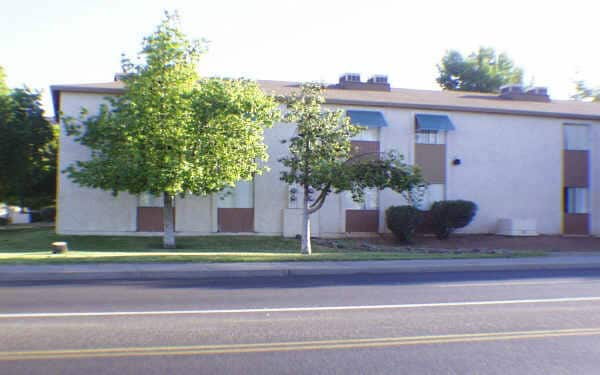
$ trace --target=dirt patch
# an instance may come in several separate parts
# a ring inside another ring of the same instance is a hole
[[[543,235],[528,237],[516,237],[485,234],[453,234],[448,240],[439,240],[433,236],[423,235],[416,236],[412,244],[400,243],[392,235],[384,235],[379,237],[334,239],[314,239],[315,243],[327,247],[337,249],[360,249],[370,251],[399,251],[437,253],[504,253],[509,254],[523,252],[539,251],[552,252],[600,252],[600,237],[572,237]]]

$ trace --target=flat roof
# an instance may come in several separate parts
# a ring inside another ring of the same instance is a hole
[[[455,91],[427,90],[396,88],[385,91],[342,89],[331,84],[325,89],[326,104],[351,105],[356,106],[402,108],[421,110],[469,112],[543,117],[600,121],[600,103],[593,103],[570,100],[552,100],[548,102],[541,102],[505,99],[495,94]],[[117,95],[124,92],[124,84],[120,81],[113,82],[63,85],[52,85],[51,89],[55,113],[59,113],[60,92],[72,92]],[[271,95],[289,96],[293,92],[300,90],[301,83],[297,82],[264,80],[256,81],[266,94]]]

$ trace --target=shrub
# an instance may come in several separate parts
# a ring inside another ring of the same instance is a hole
[[[431,208],[431,214],[433,230],[438,239],[447,239],[449,236],[455,229],[465,227],[471,222],[477,211],[477,206],[474,202],[462,200],[455,200],[451,201],[439,201],[434,203]]]
[[[40,211],[41,220],[45,222],[54,222],[55,220],[56,212],[56,208],[53,206],[46,206],[48,207],[43,207]]]
[[[28,212],[30,216],[30,222],[33,223],[42,221],[41,214],[39,210],[29,210]]]
[[[387,226],[400,241],[412,242],[412,238],[417,226],[422,222],[422,212],[412,206],[391,206],[386,211],[386,220]]]
[[[0,217],[0,226],[8,225],[10,223],[8,218],[6,217]]]

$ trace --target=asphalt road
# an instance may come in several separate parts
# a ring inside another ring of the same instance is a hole
[[[344,276],[291,277],[217,280],[78,282],[26,282],[0,283],[0,374],[396,374],[600,374],[600,270],[547,271]]]

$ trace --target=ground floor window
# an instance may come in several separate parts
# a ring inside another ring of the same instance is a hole
[[[588,213],[589,209],[588,202],[588,188],[570,187],[566,187],[564,190],[564,212],[571,214],[584,214]]]
[[[420,198],[420,202],[417,202],[416,207],[421,210],[424,211],[430,210],[433,203],[437,201],[441,201],[445,199],[445,184],[429,184],[425,190]]]
[[[254,208],[254,196],[253,181],[238,181],[235,187],[228,187],[219,193],[218,208]]]
[[[357,202],[352,199],[352,194],[349,192],[344,193],[345,206],[349,209],[360,210],[377,210],[378,206],[379,191],[374,188],[367,188],[364,192],[364,198],[362,202]]]
[[[254,186],[253,181],[238,181],[235,187],[227,187],[218,194],[218,211],[217,215],[218,231],[231,233],[254,232]]]

